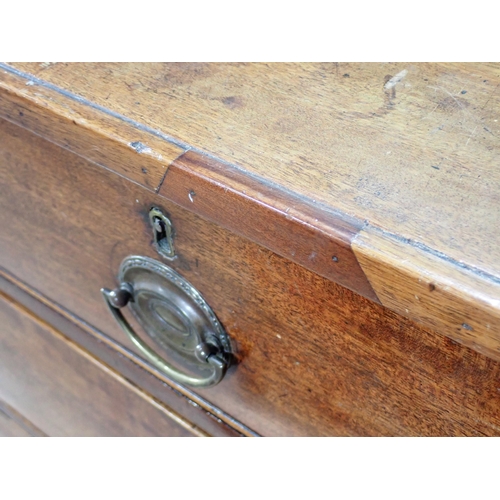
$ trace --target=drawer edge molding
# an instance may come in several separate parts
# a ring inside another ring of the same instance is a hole
[[[187,388],[165,377],[161,373],[135,353],[117,343],[104,334],[22,282],[0,267],[0,293],[12,299],[52,327],[56,328],[71,341],[84,349],[134,384],[140,383],[141,390],[147,391],[153,397],[187,418],[203,432],[207,432],[211,435],[259,437],[257,433],[210,403]],[[175,404],[174,399],[179,400]]]
[[[0,400],[0,412],[7,416],[10,419],[21,429],[26,432],[26,434],[32,437],[47,437],[47,435],[30,421],[15,409],[4,401]]]
[[[210,435],[190,422],[74,342],[52,325],[38,316],[8,295],[0,292],[0,306],[7,329],[2,332],[2,394],[41,427],[50,436],[155,436],[209,437]],[[89,408],[89,414],[83,413]]]

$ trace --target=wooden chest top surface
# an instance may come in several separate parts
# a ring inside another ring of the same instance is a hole
[[[187,169],[218,185],[226,185],[216,169],[200,168],[189,155],[202,155],[207,166],[213,160],[231,172],[259,185],[249,196],[257,200],[265,188],[285,196],[278,210],[287,211],[287,200],[313,207],[310,215],[290,203],[292,216],[315,227],[318,233],[331,231],[340,220],[355,229],[344,238],[357,260],[348,270],[360,265],[367,284],[323,271],[323,263],[312,269],[400,313],[499,360],[500,343],[500,247],[496,230],[500,221],[499,121],[500,111],[500,64],[355,64],[335,63],[311,64],[117,64],[17,63],[2,67],[2,88],[69,117],[79,115],[78,106],[87,106],[100,117],[118,118],[137,133],[126,138],[88,120],[83,127],[98,127],[100,136],[126,143],[153,166],[119,173],[174,198],[168,191],[169,174],[177,183],[176,169]],[[244,185],[238,193],[247,195]]]
[[[413,240],[500,278],[500,246],[494,232],[500,221],[500,170],[496,168],[500,160],[500,64],[335,64],[15,64],[20,69],[157,130],[177,140],[217,156],[267,180],[395,234]]]

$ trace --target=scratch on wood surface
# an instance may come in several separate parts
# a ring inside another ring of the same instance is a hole
[[[445,93],[455,101],[459,108],[463,110],[464,111],[466,111],[463,105],[457,100],[455,96],[445,89],[441,87],[437,87],[429,86],[427,87],[430,88],[436,91],[436,90],[440,90]]]
[[[439,102],[430,113],[421,119],[424,120],[430,118],[431,115],[438,109],[439,105]]]
[[[456,105],[456,109],[462,113],[463,119],[450,124],[452,128],[458,125],[468,133],[469,135],[466,145],[468,145],[470,139],[474,137],[478,126],[477,123],[481,121],[480,117],[470,112],[467,108],[470,104],[461,98],[453,94],[445,88],[438,86],[427,86],[427,88],[445,93],[448,97],[445,101],[440,101],[434,109],[425,118],[430,117],[438,107],[446,105],[447,106],[446,100],[451,99]],[[436,129],[430,132],[435,133]],[[443,124],[441,128],[445,125]]]
[[[394,87],[405,78],[408,73],[408,70],[404,69],[389,80],[388,80],[384,86],[384,89],[389,90],[393,88]]]
[[[500,85],[500,84],[498,84],[488,97],[487,101],[485,103],[482,107],[481,110],[483,110],[487,105],[491,99],[491,98],[495,93],[499,87]]]
[[[475,127],[468,139],[466,143],[466,147],[467,146],[470,140],[473,136],[477,128],[477,126],[475,126]]]

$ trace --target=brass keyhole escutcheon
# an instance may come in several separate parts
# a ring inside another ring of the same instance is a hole
[[[171,260],[175,257],[175,253],[173,241],[173,226],[170,220],[159,208],[153,207],[149,213],[149,218],[153,231],[153,238],[154,244],[159,254],[166,259]]]

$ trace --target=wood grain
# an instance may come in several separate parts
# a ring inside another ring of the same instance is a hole
[[[383,305],[436,331],[468,346],[496,360],[500,360],[500,283],[481,277],[456,263],[442,263],[442,257],[404,243],[381,232],[369,228],[359,233],[353,243],[353,248],[363,269],[367,275]],[[443,276],[443,268],[450,271],[449,276]]]
[[[137,128],[118,117],[109,115],[83,102],[74,99],[52,89],[37,84],[35,80],[27,80],[0,70],[0,117],[27,128],[39,135],[63,147],[152,190],[159,189],[169,163],[185,151],[181,147]]]
[[[21,426],[14,420],[9,416],[0,410],[0,437],[31,437],[31,435]]]
[[[255,179],[221,162],[193,152],[188,152],[176,160],[169,168],[159,194],[237,234],[256,242],[278,254],[373,300],[378,301],[351,248],[351,241],[361,228],[361,223],[355,219],[326,211],[293,194]]]
[[[108,366],[120,373],[128,380],[208,434],[222,437],[255,436],[256,434],[215,407],[186,389],[179,386],[167,384],[144,366],[144,362],[138,357],[87,324],[79,320],[71,313],[20,282],[0,268],[0,291],[30,311],[43,321],[49,324],[89,352],[96,356]],[[230,423],[225,423],[222,419]]]
[[[229,165],[202,155],[188,152],[168,174],[168,180],[162,188],[163,195],[182,205],[189,197],[189,192],[194,189],[198,194],[197,203],[189,208],[224,227],[233,230],[312,270],[332,279],[365,296],[378,301],[350,248],[350,241],[362,225],[358,220],[328,211],[281,188],[251,177]],[[167,170],[163,160],[172,161],[185,151],[176,145],[139,131],[141,144],[155,145],[154,151],[144,151],[150,160],[149,164],[138,160],[128,146],[124,151],[122,135],[135,133],[133,127],[77,101],[73,103],[69,97],[43,87],[26,102],[25,82],[15,75],[5,74],[0,80],[0,117],[22,126],[78,154],[155,190],[159,189]],[[243,213],[255,226],[240,224]],[[138,177],[139,162],[144,173]],[[186,183],[190,184],[188,192],[184,192]],[[90,116],[82,117],[82,113]]]
[[[60,63],[48,65],[17,62],[14,66],[141,123],[165,133],[299,194],[388,231],[422,243],[453,258],[500,278],[500,244],[495,229],[500,226],[500,170],[496,167],[500,160],[500,64],[432,63],[400,63],[232,64],[197,63],[181,64],[90,64]]]
[[[86,107],[99,106],[99,119],[120,114],[132,125],[190,151],[167,175],[169,181],[161,188],[164,195],[212,220],[292,260],[316,272],[377,300],[356,263],[346,272],[352,261],[348,235],[337,232],[339,221],[353,221],[353,228],[363,224],[392,235],[408,246],[408,256],[417,245],[431,255],[441,255],[432,271],[437,286],[445,288],[457,262],[475,276],[478,289],[491,290],[490,283],[500,281],[500,246],[496,229],[500,224],[500,174],[496,166],[499,162],[500,66],[496,64],[391,63],[387,64],[75,64],[15,63],[15,70],[4,67],[2,79],[18,79],[9,85],[23,98],[38,102],[37,93],[59,93],[38,80],[36,86],[26,84],[35,81],[23,70],[64,89],[64,99],[83,105],[67,91],[89,99]],[[380,257],[376,267],[394,266],[384,276],[388,277],[406,272],[391,255],[381,255],[382,248],[372,253]],[[478,314],[487,318],[498,294],[485,298],[490,305],[481,311],[484,301],[477,302]],[[212,162],[224,166],[224,176],[219,175],[201,151],[220,156]],[[438,324],[441,318],[429,318],[436,307],[412,315],[416,322],[425,317]],[[328,260],[331,248],[344,251],[338,266]],[[282,212],[299,201],[300,209],[284,221]],[[187,202],[186,189],[200,192],[198,202]],[[489,347],[476,339],[471,345],[489,353]],[[393,309],[414,311],[402,300]],[[297,252],[295,234],[306,238]],[[454,316],[467,315],[458,302]],[[272,198],[283,200],[282,206],[273,206]],[[474,294],[462,299],[471,303],[476,299]],[[24,122],[35,131],[44,127]],[[244,185],[252,195],[245,199]],[[257,221],[253,229],[246,221]],[[305,242],[318,247],[310,250]],[[451,307],[445,300],[441,308]]]
[[[233,341],[237,361],[219,386],[197,392],[201,397],[261,435],[498,435],[500,427],[500,364],[406,319],[254,243],[216,225],[151,192],[15,126],[3,122],[0,137],[0,265],[47,298],[80,318],[117,344],[123,357],[133,349],[107,310],[98,289],[113,286],[120,261],[132,253],[160,259],[154,250],[148,216],[150,206],[159,206],[170,218],[174,227],[177,258],[169,264],[193,284],[209,302]],[[167,384],[173,384],[144,361],[142,366]]]
[[[54,329],[36,319],[5,296],[1,296],[0,309],[2,328],[0,335],[0,394],[3,399],[48,434],[54,436],[178,436],[205,435],[201,431],[108,368],[74,344],[68,341]]]
[[[0,401],[0,437],[42,437],[46,435],[12,407],[3,401]]]

